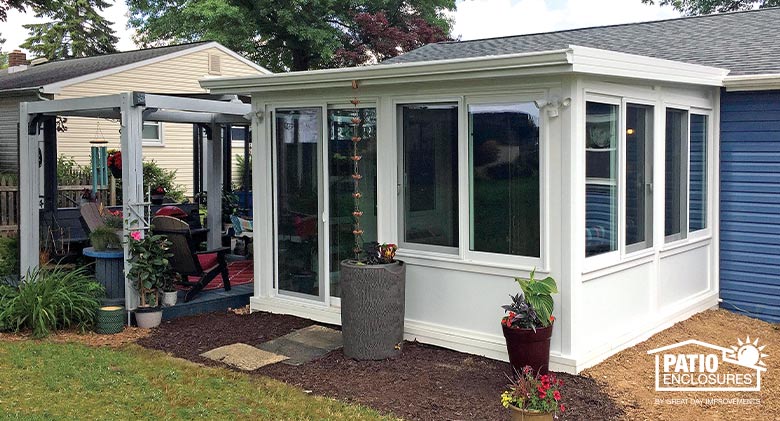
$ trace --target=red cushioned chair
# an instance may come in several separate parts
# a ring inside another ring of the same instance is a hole
[[[202,252],[197,251],[197,246],[191,235],[190,228],[186,222],[171,216],[155,216],[151,223],[154,234],[165,235],[173,244],[171,250],[173,255],[170,259],[170,264],[174,271],[178,272],[181,276],[180,284],[190,287],[185,296],[185,303],[191,300],[219,274],[221,274],[225,291],[230,291],[230,287],[228,269],[225,255],[229,250],[228,246]]]

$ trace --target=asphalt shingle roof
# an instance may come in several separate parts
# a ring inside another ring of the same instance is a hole
[[[137,50],[90,57],[47,62],[18,72],[0,75],[0,90],[27,88],[37,88],[45,85],[78,77],[154,58],[188,49],[204,42],[194,43],[155,48]]]
[[[734,75],[780,73],[780,7],[758,10],[649,22],[598,27],[477,40],[444,42],[427,45],[397,57],[385,61],[381,64],[404,63],[534,52],[564,49],[571,45],[583,46],[728,69]]]

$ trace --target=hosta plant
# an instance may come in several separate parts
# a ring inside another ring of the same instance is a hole
[[[523,292],[512,296],[512,304],[501,306],[507,314],[503,318],[501,323],[509,327],[532,329],[547,327],[554,321],[553,311],[554,305],[552,294],[558,293],[556,282],[551,276],[540,280],[535,279],[535,270],[532,270],[528,279],[515,278]]]

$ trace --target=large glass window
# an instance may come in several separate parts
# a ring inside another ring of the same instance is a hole
[[[706,228],[707,222],[707,159],[708,117],[705,115],[691,114],[690,119],[690,169],[689,230],[692,232]]]
[[[276,167],[276,194],[278,285],[278,290],[301,294],[318,296],[322,294],[319,270],[319,214],[320,168],[318,156],[322,139],[321,108],[303,108],[299,109],[277,110],[274,120]]]
[[[400,119],[400,131],[403,161],[401,179],[402,194],[401,199],[401,237],[404,243],[428,246],[434,251],[443,247],[454,248],[458,246],[458,113],[457,104],[417,104],[399,106]]]
[[[540,192],[539,169],[539,112],[532,102],[517,104],[469,105],[470,152],[469,156],[470,182],[470,250],[475,251],[534,257],[540,257]]]
[[[625,243],[629,251],[644,249],[652,246],[653,207],[652,192],[653,168],[653,120],[654,108],[650,106],[628,104],[626,110],[626,179],[626,193],[625,210],[626,214],[625,237]]]
[[[617,226],[618,222],[617,205],[618,201],[617,178],[617,159],[619,120],[619,105],[594,102],[587,102],[586,107],[586,256],[593,256],[617,250]]]
[[[688,184],[687,169],[688,111],[669,108],[666,113],[665,160],[665,235],[668,241],[672,241],[685,238],[687,233],[687,188]]]
[[[374,108],[363,108],[359,109],[334,109],[328,111],[328,149],[327,153],[329,197],[329,239],[330,295],[338,297],[340,293],[339,273],[341,260],[354,258],[353,212],[355,208],[354,197],[353,162],[350,158],[354,152],[352,139],[355,128],[351,120],[356,117],[361,121],[357,128],[359,136],[363,139],[356,145],[361,159],[358,163],[359,174],[363,177],[359,180],[360,202],[360,211],[364,212],[360,220],[363,232],[362,239],[364,243],[377,241],[377,187],[376,166],[377,162],[376,123],[376,112]]]

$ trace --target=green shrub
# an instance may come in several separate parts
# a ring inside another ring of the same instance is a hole
[[[39,268],[27,273],[20,282],[5,280],[0,285],[0,330],[17,332],[30,329],[35,337],[44,337],[53,331],[74,326],[84,330],[92,325],[105,293],[103,286],[90,277],[84,268],[66,269],[58,266],[53,269]]]
[[[120,249],[122,244],[116,229],[106,226],[95,228],[90,234],[89,232],[89,238],[92,245],[96,251],[103,251],[109,249]]]
[[[0,277],[3,277],[11,275],[15,275],[19,273],[18,239],[15,237],[0,237]]]
[[[167,197],[178,203],[183,203],[185,200],[185,187],[176,183],[176,170],[168,170],[161,167],[153,160],[143,162],[143,179],[145,192],[149,187],[154,188],[160,186],[164,188]]]

